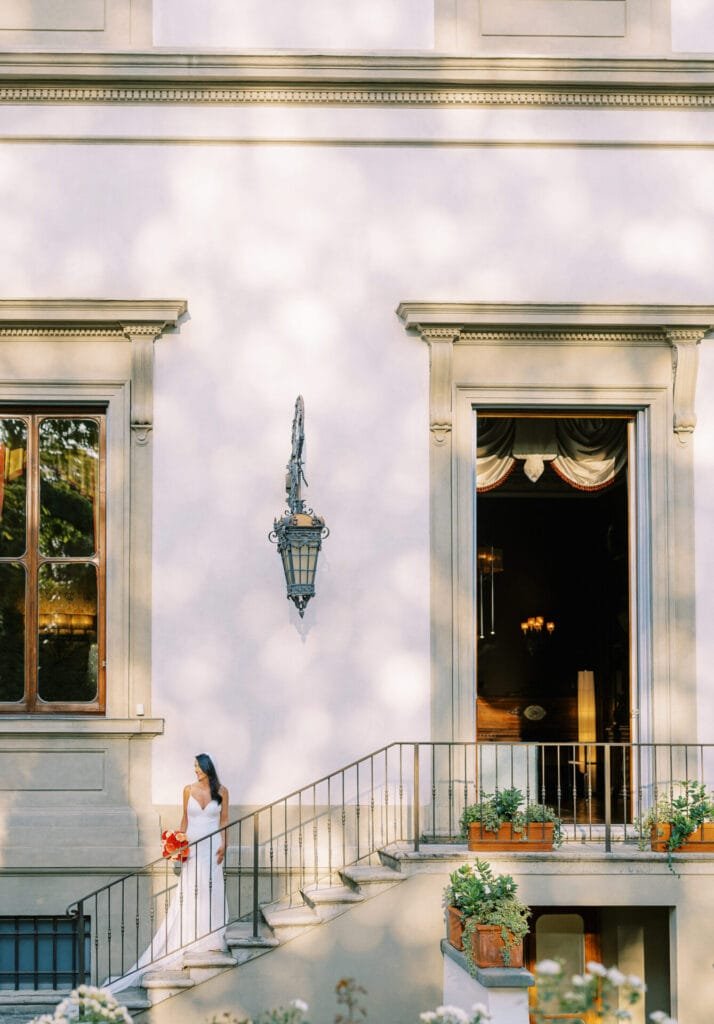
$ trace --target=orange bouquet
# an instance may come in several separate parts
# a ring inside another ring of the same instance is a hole
[[[183,862],[187,860],[189,855],[189,843],[186,834],[181,831],[167,830],[162,833],[162,857],[176,861]]]

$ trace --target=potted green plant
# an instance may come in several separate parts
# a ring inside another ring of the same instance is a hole
[[[670,865],[673,852],[691,852],[714,853],[714,801],[704,784],[689,780],[676,783],[680,790],[679,795],[661,795],[653,806],[637,822],[641,846],[649,836],[651,850],[658,852],[667,852]]]
[[[470,967],[523,966],[523,940],[528,931],[529,908],[518,899],[516,883],[511,875],[495,875],[487,861],[478,860],[474,863],[465,863],[453,872],[444,891],[444,902],[447,914],[448,939],[455,948],[463,950]]]
[[[492,848],[496,845],[505,850],[522,850],[527,843],[530,850],[543,850],[561,846],[563,839],[562,823],[553,807],[540,803],[526,803],[522,792],[516,788],[508,788],[492,794],[483,795],[478,802],[465,807],[460,820],[462,835],[468,837],[469,850],[476,851]]]

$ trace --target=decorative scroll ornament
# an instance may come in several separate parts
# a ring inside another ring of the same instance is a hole
[[[305,506],[305,502],[301,495],[302,482],[308,485],[304,475],[304,403],[301,395],[296,400],[292,431],[292,449],[286,476],[286,492],[288,508],[280,519],[275,520],[269,539],[276,544],[283,564],[287,588],[287,598],[294,602],[301,618],[309,601],[315,594],[315,580],[318,557],[322,542],[329,534],[324,519]]]
[[[672,348],[673,372],[673,429],[682,444],[686,444],[696,425],[695,398],[699,356],[699,344],[706,332],[700,329],[667,329],[667,338]]]

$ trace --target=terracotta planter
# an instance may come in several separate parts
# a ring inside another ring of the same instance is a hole
[[[504,960],[504,953],[506,946],[504,942],[500,925],[476,925],[472,938],[472,957],[475,964],[479,967],[484,968],[509,966],[518,968],[524,966],[524,945],[522,940],[510,948],[510,957],[507,964]]]
[[[504,951],[505,945],[499,925],[476,925],[471,940],[473,961],[478,966],[483,968],[504,966]],[[462,913],[451,905],[447,909],[447,939],[458,950],[463,950],[464,919]],[[524,963],[523,941],[510,948],[510,961],[508,966],[522,967]]]
[[[687,838],[685,843],[672,852],[709,853],[714,853],[714,822],[705,823]],[[651,849],[656,852],[668,852],[667,843],[671,834],[671,825],[667,823],[661,823],[651,828]]]
[[[463,950],[463,937],[464,925],[462,913],[456,908],[452,906],[447,906],[447,938],[450,944],[458,950]]]
[[[497,832],[492,832],[482,829],[481,823],[473,822],[469,825],[468,850],[473,851],[500,849],[506,851],[538,851],[553,849],[554,822],[533,822],[525,825],[522,832],[515,832],[510,823],[503,823]]]

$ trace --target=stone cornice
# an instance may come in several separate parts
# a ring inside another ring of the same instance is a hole
[[[431,54],[228,54],[158,51],[143,53],[7,53],[0,55],[0,103],[62,103],[343,105],[561,107],[685,109],[714,109],[714,59],[614,59],[455,57]]]
[[[133,335],[149,334],[153,339],[169,327],[175,327],[188,308],[185,300],[50,299],[1,299],[0,304],[0,337],[47,339],[95,337],[130,341]]]
[[[572,344],[576,338],[615,344],[630,339],[646,343],[654,342],[669,344],[666,329],[700,328],[702,335],[714,326],[714,306],[703,305],[527,303],[463,303],[406,301],[399,304],[396,312],[405,327],[415,329],[423,334],[436,328],[460,328],[459,342],[515,339],[524,341],[535,332],[555,340],[562,335],[562,340]]]

